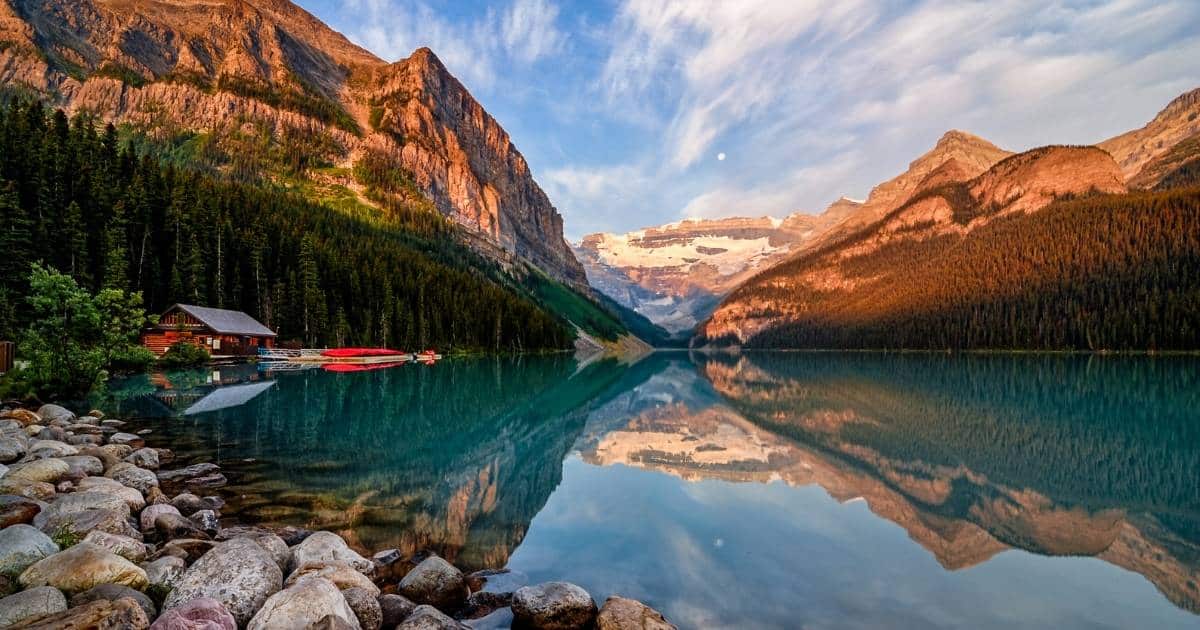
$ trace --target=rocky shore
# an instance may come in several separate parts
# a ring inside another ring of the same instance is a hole
[[[151,436],[97,410],[81,416],[59,405],[45,405],[36,411],[0,405],[0,617],[0,628],[76,628],[182,630],[402,629],[427,630],[510,626],[540,630],[595,628],[602,630],[674,629],[660,613],[634,600],[611,596],[600,607],[582,587],[564,582],[551,582],[507,590],[504,570],[464,573],[432,552],[406,557],[394,548],[363,557],[335,533],[290,527],[270,528],[231,523],[220,515],[225,502],[214,492],[227,483],[218,466],[209,462],[175,467],[172,451],[146,445]]]

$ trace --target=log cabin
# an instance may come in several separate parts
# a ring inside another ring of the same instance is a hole
[[[277,334],[244,312],[182,304],[176,304],[162,313],[158,323],[143,332],[142,344],[158,356],[162,356],[172,345],[182,341],[206,348],[213,357],[238,356],[252,356],[257,354],[259,348],[273,348]]]

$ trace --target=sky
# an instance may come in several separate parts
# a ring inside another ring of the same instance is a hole
[[[872,186],[899,173],[949,129],[962,129],[1014,152],[1047,144],[1091,144],[1145,124],[1173,98],[1200,85],[1200,0],[955,0],[606,0],[586,2],[535,0],[429,2],[420,0],[296,0],[306,9],[386,61],[398,60],[428,45],[507,131],[563,217],[569,240],[594,232],[622,232],[690,217],[782,216],[798,211],[817,213],[841,196],[864,199]]]

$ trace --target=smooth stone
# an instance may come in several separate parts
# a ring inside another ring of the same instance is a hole
[[[392,628],[399,624],[410,616],[418,605],[399,594],[382,594],[377,599],[381,607],[382,621],[383,628]]]
[[[106,471],[105,476],[113,479],[129,487],[136,489],[144,494],[151,488],[158,486],[159,482],[154,472],[136,466],[127,462],[122,462],[113,466]]]
[[[38,482],[54,483],[70,473],[70,466],[64,461],[52,458],[38,460],[12,465],[4,479],[9,480],[15,480],[19,479]]]
[[[82,540],[102,547],[132,562],[142,562],[148,554],[146,545],[141,541],[128,537],[109,533],[97,530],[92,530]]]
[[[82,592],[100,584],[111,583],[123,585],[138,589],[145,588],[148,584],[145,572],[140,567],[101,547],[87,542],[82,542],[72,547],[40,560],[26,569],[19,577],[20,583],[27,588],[46,585],[53,586],[69,594]]]
[[[88,418],[89,417],[95,418],[98,422],[106,417],[106,415],[103,411],[96,409],[91,409],[87,414]]]
[[[285,588],[307,577],[319,577],[329,580],[340,590],[355,588],[362,588],[375,597],[380,594],[380,589],[368,578],[345,563],[337,562],[330,562],[326,563],[310,563],[302,566],[291,573],[285,581]]]
[[[548,582],[537,585],[522,587],[513,594],[511,606],[515,622],[533,630],[572,630],[590,627],[597,615],[597,606],[588,593],[577,585],[565,582]]]
[[[139,515],[139,525],[143,531],[149,531],[154,529],[156,520],[160,515],[172,514],[181,516],[179,512],[173,505],[167,504],[155,504],[146,506]]]
[[[363,630],[379,630],[382,625],[383,618],[380,604],[376,597],[378,589],[374,595],[367,589],[357,588],[342,589],[342,594],[358,621]]]
[[[0,574],[14,576],[18,575],[30,566],[43,559],[58,553],[59,547],[52,539],[38,529],[26,524],[15,524],[0,531]]]
[[[189,493],[181,493],[173,498],[170,502],[182,515],[190,517],[195,512],[206,509],[208,507],[197,495]]]
[[[71,597],[70,602],[71,607],[81,606],[94,601],[103,600],[115,601],[124,598],[132,599],[141,607],[148,619],[154,619],[157,615],[157,609],[152,600],[144,594],[127,586],[116,584],[102,584]]]
[[[73,422],[77,416],[74,413],[61,406],[53,404],[46,404],[38,409],[37,414],[43,422],[66,421]]]
[[[237,623],[233,617],[220,602],[210,598],[204,597],[194,599],[175,608],[164,612],[151,626],[151,630],[237,630]]]
[[[601,608],[596,619],[596,630],[677,630],[676,626],[667,621],[661,613],[638,601],[611,595]]]
[[[146,573],[148,581],[152,586],[158,586],[166,590],[173,588],[178,579],[187,570],[187,564],[184,559],[173,556],[165,556],[156,560],[139,565]]]
[[[132,453],[123,460],[127,462],[151,471],[159,469],[160,464],[159,455],[157,450],[150,448],[140,448]]]
[[[54,440],[34,440],[27,447],[30,453],[38,451],[49,451],[53,453],[52,457],[64,457],[78,454],[79,450],[75,447],[62,441]]]
[[[227,485],[228,481],[224,475],[219,473],[191,478],[184,481],[183,484],[188,490],[195,490],[200,491],[216,489]]]
[[[60,426],[52,426],[54,425],[45,427],[33,437],[37,439],[45,440],[64,441],[67,437],[65,429]]]
[[[68,436],[67,440],[69,444],[82,448],[85,447],[102,445],[102,437],[95,435],[86,435],[76,435]]]
[[[42,501],[48,501],[54,498],[57,493],[54,485],[47,482],[37,482],[24,479],[6,477],[0,479],[0,494],[15,495]]]
[[[121,458],[116,457],[106,446],[87,445],[80,448],[80,454],[95,457],[101,461],[106,471],[116,464],[121,462]]]
[[[146,500],[138,490],[123,485],[111,479],[104,477],[87,477],[76,484],[76,491],[93,491],[108,494],[121,499],[128,506],[131,513],[141,512],[146,505]]]
[[[428,605],[418,605],[406,619],[397,626],[395,630],[462,630],[468,627],[451,618],[432,606]]]
[[[102,419],[100,422],[101,426],[106,427],[113,427],[118,428],[126,425],[127,423],[123,421],[115,419]]]
[[[24,427],[24,431],[25,435],[29,437],[33,437],[39,434],[42,430],[46,428],[45,426],[38,424],[32,424]]]
[[[112,457],[119,462],[132,453],[134,449],[130,446],[126,444],[113,444],[109,443],[99,448],[108,453]]]
[[[81,513],[90,510],[109,510],[120,513],[124,517],[130,514],[129,506],[120,497],[93,490],[65,494],[60,496],[36,516],[33,525],[44,531],[47,524],[62,517]]]
[[[511,606],[512,593],[482,592],[473,592],[467,599],[466,603],[455,615],[460,619],[480,619],[489,615],[500,609]]]
[[[304,628],[321,620],[327,615],[333,615],[348,624],[353,628],[360,628],[357,618],[341,593],[330,581],[321,578],[307,577],[268,598],[261,608],[248,623],[247,630],[286,630]]]
[[[316,532],[291,549],[291,559],[289,567],[293,570],[306,564],[311,564],[335,562],[344,562],[359,572],[366,573],[371,571],[374,565],[368,560],[349,548],[341,537],[331,532]]]
[[[0,528],[5,528],[17,524],[26,524],[31,522],[41,510],[41,505],[37,501],[18,495],[0,495]]]
[[[105,469],[103,462],[96,457],[84,455],[73,455],[60,458],[69,465],[73,471],[77,470],[88,476],[95,475],[102,475]]]
[[[382,578],[403,577],[397,574],[401,567],[404,566],[403,560],[403,556],[399,550],[393,548],[380,551],[371,556],[371,560],[375,567],[374,573],[377,577]]]
[[[63,630],[67,629],[124,630],[144,630],[149,627],[149,619],[136,601],[128,598],[122,598],[115,601],[107,600],[97,600],[38,620],[31,624],[23,626],[24,630]]]
[[[11,595],[0,600],[0,628],[17,627],[24,622],[31,621],[41,617],[67,611],[67,602],[65,596],[56,588],[45,586],[31,589]]]
[[[126,510],[118,511],[106,509],[88,509],[83,511],[67,514],[59,514],[47,520],[39,529],[53,536],[65,534],[73,535],[82,538],[89,532],[96,530],[141,540],[142,534],[132,526],[126,514]],[[44,509],[39,515],[47,514]]]
[[[144,445],[144,439],[138,435],[127,433],[119,432],[112,435],[107,439],[109,444],[127,445],[136,450],[141,449]]]
[[[32,425],[41,424],[42,418],[35,413],[25,409],[15,409],[4,412],[0,417],[1,418],[15,420],[21,427]]]
[[[150,488],[145,494],[145,499],[148,504],[169,504],[170,500],[162,491],[158,486]]]
[[[103,432],[101,427],[93,424],[77,422],[76,424],[69,425],[66,430],[77,435],[101,435]]]
[[[164,484],[174,484],[181,483],[189,479],[200,477],[214,473],[220,470],[218,465],[210,463],[201,463],[188,466],[184,468],[164,471],[159,471],[157,474],[158,480]]]
[[[195,512],[188,517],[200,530],[211,536],[216,534],[220,529],[219,517],[213,510],[206,509]]]
[[[216,545],[192,564],[179,580],[164,602],[163,609],[175,608],[197,597],[209,597],[218,601],[230,612],[239,624],[247,623],[271,596],[280,590],[283,580],[282,574],[274,559],[260,546],[250,539],[234,539]]]
[[[222,529],[217,533],[216,540],[231,540],[237,538],[248,538],[252,540],[269,553],[285,576],[288,574],[288,567],[291,557],[291,551],[282,538],[265,528],[251,527],[232,527]]]
[[[0,462],[5,464],[17,461],[24,456],[27,451],[26,444],[18,439],[10,437],[0,437]]]
[[[398,592],[417,604],[429,604],[445,611],[452,611],[462,604],[469,594],[463,573],[439,556],[430,556],[420,563],[405,575],[398,585]]]
[[[162,540],[182,539],[205,539],[209,537],[206,533],[199,528],[190,520],[177,513],[168,513],[160,514],[154,518],[154,526]]]

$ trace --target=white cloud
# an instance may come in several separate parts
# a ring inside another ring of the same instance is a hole
[[[503,16],[501,23],[501,32],[504,45],[514,58],[529,63],[562,51],[567,38],[555,25],[558,15],[558,8],[543,0],[517,0]]]

